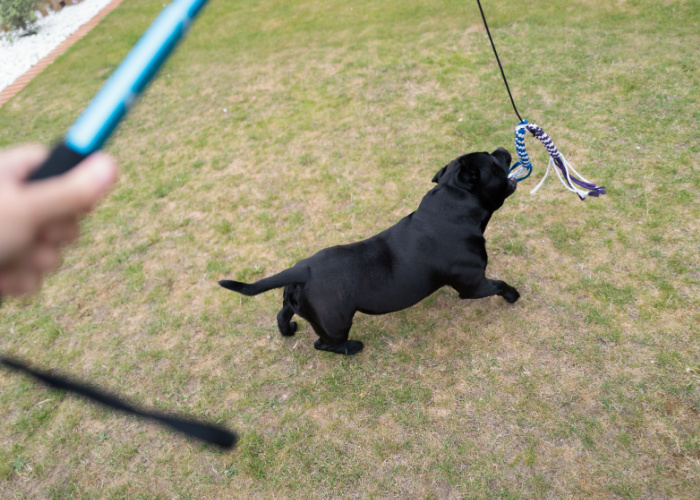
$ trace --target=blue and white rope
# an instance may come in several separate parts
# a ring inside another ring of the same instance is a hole
[[[520,160],[514,164],[510,171],[511,177],[515,177],[518,182],[522,181],[531,175],[532,171],[532,165],[526,150],[525,143],[526,128],[527,120],[523,120],[515,129],[515,148]]]

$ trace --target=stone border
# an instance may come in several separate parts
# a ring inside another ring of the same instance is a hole
[[[0,108],[27,86],[29,82],[46,68],[75,43],[82,38],[104,18],[108,14],[114,10],[123,0],[112,0],[89,21],[84,24],[26,72],[12,83],[0,91]]]

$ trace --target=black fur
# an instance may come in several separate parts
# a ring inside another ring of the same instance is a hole
[[[247,295],[256,295],[274,288],[284,287],[283,306],[277,317],[280,333],[285,336],[294,336],[297,325],[289,320],[296,314],[307,320],[319,336],[314,348],[342,354],[356,354],[362,350],[363,343],[347,339],[354,315],[358,311],[368,314],[384,314],[410,307],[445,285],[457,290],[461,299],[474,299],[498,294],[511,304],[519,299],[519,291],[504,282],[485,278],[487,256],[483,234],[491,216],[515,190],[517,182],[506,178],[512,155],[501,147],[492,153],[472,153],[459,157],[440,170],[432,179],[437,185],[424,196],[417,210],[386,230],[368,239],[355,243],[327,248],[299,262],[291,268],[252,284],[223,280],[218,283],[228,289]]]

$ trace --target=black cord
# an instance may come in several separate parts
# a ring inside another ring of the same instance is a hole
[[[523,121],[517,109],[506,78],[503,68],[494,43],[492,38],[490,32],[484,13],[483,9],[481,5],[480,0],[477,1],[486,30],[500,69],[506,88],[512,104],[514,110],[521,123]]]
[[[152,420],[191,437],[219,447],[223,449],[231,449],[238,441],[237,434],[217,425],[143,409],[126,402],[118,397],[100,389],[63,376],[31,368],[23,361],[0,355],[0,365],[8,369],[25,373],[55,389],[79,395],[104,406],[145,419]]]

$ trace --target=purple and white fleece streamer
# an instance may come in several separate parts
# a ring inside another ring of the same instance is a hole
[[[543,184],[553,163],[558,169],[555,170],[559,178],[567,189],[577,194],[582,201],[587,196],[597,197],[606,193],[604,186],[599,186],[587,180],[572,167],[554,145],[551,139],[540,127],[533,123],[529,123],[524,119],[515,129],[515,147],[523,169],[527,169],[531,170],[532,168],[525,146],[525,137],[526,131],[531,132],[536,138],[540,140],[550,155],[550,159],[546,173],[540,182],[530,193],[535,194]],[[515,171],[511,173],[511,177],[515,177],[516,173]]]

